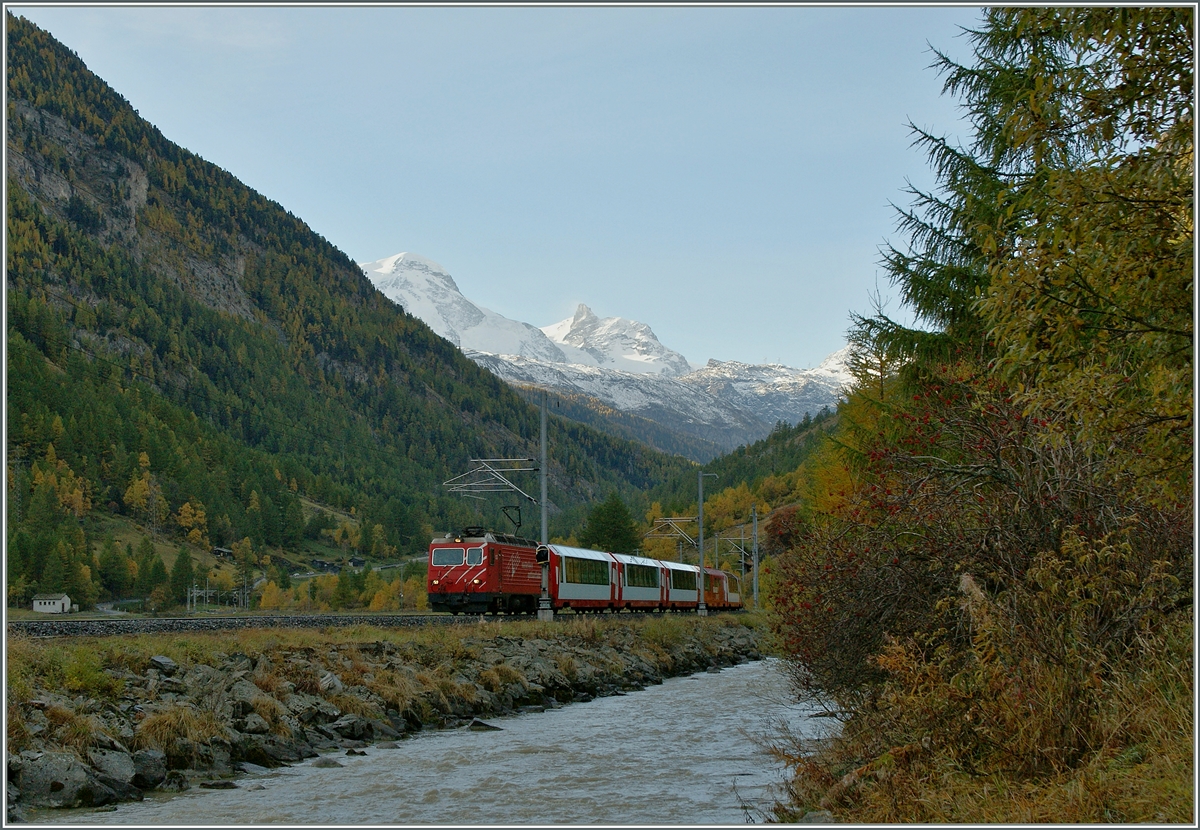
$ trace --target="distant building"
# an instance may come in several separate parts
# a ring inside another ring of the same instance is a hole
[[[32,606],[32,610],[36,612],[57,614],[60,613],[66,613],[71,610],[72,605],[69,596],[60,592],[59,594],[38,594],[33,597]]]
[[[220,547],[213,547],[211,550],[211,554],[215,557],[228,560],[233,560],[233,552],[231,549]]]
[[[350,567],[359,568],[365,566],[366,562],[365,558],[357,557],[350,558],[348,563]]]

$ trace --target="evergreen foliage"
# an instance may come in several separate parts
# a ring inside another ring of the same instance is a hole
[[[639,549],[641,541],[633,516],[617,492],[613,491],[605,501],[593,507],[579,535],[579,542],[582,547],[603,551],[628,554],[633,553]]]
[[[776,534],[781,550],[773,576],[776,627],[797,683],[829,698],[846,718],[842,737],[819,762],[803,759],[794,792],[801,806],[834,808],[851,822],[975,822],[987,791],[1066,794],[1087,788],[1116,753],[1153,744],[1169,752],[1192,735],[1178,688],[1153,689],[1147,677],[1191,678],[1190,652],[1178,640],[1193,624],[1192,320],[1194,131],[1193,12],[1184,8],[1075,8],[988,9],[972,37],[976,61],[965,67],[939,57],[948,93],[960,95],[973,125],[973,142],[964,149],[917,130],[940,180],[938,193],[919,193],[900,220],[909,248],[885,254],[892,279],[924,328],[904,328],[880,313],[858,318],[851,333],[858,384],[840,413],[834,438],[805,473],[806,499]],[[1147,821],[1179,813],[1166,801],[1138,802],[1113,791],[1068,820],[1035,804],[1020,820]],[[1170,712],[1169,722],[1189,725],[1187,736],[1154,733],[1136,715],[1142,705]],[[972,794],[955,803],[935,794],[955,789]]]

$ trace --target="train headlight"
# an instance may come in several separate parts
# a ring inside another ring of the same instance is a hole
[[[481,584],[481,580],[477,578],[473,580],[473,584],[477,585]]]
[[[433,585],[437,585],[439,584],[439,580],[438,579],[434,579],[432,582]]]

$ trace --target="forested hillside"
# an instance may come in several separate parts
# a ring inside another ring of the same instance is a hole
[[[442,491],[441,482],[467,469],[470,457],[537,457],[538,412],[509,388],[382,296],[348,257],[280,206],[163,136],[61,44],[25,20],[8,15],[7,202],[7,540],[10,602],[25,603],[34,591],[64,590],[87,603],[108,590],[100,576],[94,518],[124,516],[157,535],[202,548],[249,543],[256,561],[269,549],[294,550],[310,521],[302,505],[314,502],[355,519],[340,544],[367,556],[383,557],[422,550],[428,532],[496,517]],[[550,430],[552,526],[569,533],[587,501],[612,489],[632,493],[652,486],[688,463],[553,417]]]
[[[939,178],[937,191],[913,193],[913,207],[900,216],[906,244],[885,253],[891,278],[920,327],[908,328],[877,312],[860,316],[852,330],[857,386],[839,413],[834,439],[804,473],[807,484],[788,549],[774,564],[775,624],[798,686],[824,698],[845,722],[839,739],[815,757],[801,746],[780,749],[797,773],[782,819],[828,810],[849,823],[1194,823],[1194,9],[1076,8],[985,9],[968,65],[938,58],[947,93],[959,97],[973,129],[965,147],[913,128]]]
[[[706,475],[704,516],[706,557],[712,557],[716,547],[722,567],[736,572],[742,563],[733,544],[720,545],[715,540],[720,533],[728,540],[738,537],[748,551],[752,547],[753,517],[758,515],[762,557],[771,557],[790,548],[796,528],[796,513],[812,494],[811,470],[835,449],[830,439],[840,421],[837,414],[825,408],[814,419],[807,416],[793,426],[780,421],[767,437],[718,457],[702,467],[673,472],[663,483],[651,489],[635,506],[644,511],[641,530],[649,530],[655,519],[669,517],[697,517],[698,472]],[[674,559],[677,555],[676,539],[649,538],[643,541],[643,550],[663,558]],[[695,534],[694,522],[685,526],[688,533]],[[695,556],[693,547],[686,556]]]

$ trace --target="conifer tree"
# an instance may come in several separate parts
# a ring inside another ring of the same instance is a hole
[[[194,575],[194,569],[190,553],[184,545],[180,545],[170,574],[170,582],[172,597],[176,602],[181,603],[186,601],[188,589],[192,586]]]
[[[584,547],[616,553],[632,553],[639,549],[641,539],[632,515],[618,494],[614,489],[606,500],[591,510],[579,537],[580,544]]]

